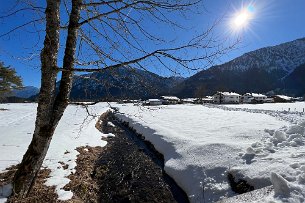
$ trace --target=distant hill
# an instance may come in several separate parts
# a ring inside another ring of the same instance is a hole
[[[24,98],[28,98],[39,93],[39,88],[31,86],[25,86],[25,87],[19,90],[13,90],[11,94],[10,95],[15,97]]]
[[[266,93],[287,94],[291,96],[303,96],[305,92],[305,38],[304,38],[274,46],[262,48],[245,54],[221,65],[214,66],[209,69],[203,70],[188,78],[174,77],[163,77],[148,71],[123,67],[111,70],[89,74],[74,76],[71,94],[71,100],[77,100],[88,101],[104,99],[104,100],[121,99],[140,99],[153,98],[162,95],[174,95],[182,98],[191,97],[200,97],[213,94],[217,91],[235,91],[239,93],[253,92]],[[31,99],[37,98],[37,96],[32,96]]]
[[[283,83],[282,86],[283,92],[285,92],[287,94],[299,96],[301,96],[305,95],[305,63],[296,68],[293,72],[283,79]]]
[[[206,70],[201,71],[182,82],[175,87],[173,91],[175,94],[181,97],[193,97],[200,94],[209,95],[219,90],[224,91],[235,91],[240,93],[251,92],[260,92],[265,93],[274,90],[281,92],[287,92],[295,96],[300,96],[305,93],[299,86],[305,84],[301,81],[301,78],[305,78],[304,72],[302,67],[305,62],[305,38],[303,38],[275,46],[263,48],[247,53],[228,62],[221,65],[214,66]],[[297,78],[297,83],[295,78]]]
[[[157,97],[163,94],[171,94],[171,90],[185,79],[181,77],[162,77],[151,72],[142,70],[123,67],[111,70],[107,70],[101,73],[100,72],[84,75],[76,76],[75,75],[70,98],[73,100],[87,100],[108,99],[143,99],[153,97]]]

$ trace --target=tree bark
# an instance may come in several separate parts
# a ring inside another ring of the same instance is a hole
[[[73,71],[67,71],[62,74],[61,82],[57,96],[55,95],[57,70],[57,58],[59,47],[60,14],[60,0],[47,0],[46,17],[46,33],[43,50],[41,52],[41,73],[42,71],[41,87],[38,104],[35,128],[32,140],[14,177],[13,184],[13,190],[14,194],[22,197],[26,197],[30,191],[34,183],[36,177],[40,169],[49,147],[54,132],[67,106],[72,84]],[[70,18],[63,65],[67,69],[72,70],[74,66],[74,57],[76,48],[77,40],[78,22],[80,17],[80,13],[82,0],[72,0],[72,9],[70,14]]]
[[[78,31],[79,27],[78,22],[80,18],[80,13],[82,2],[82,0],[72,0],[72,9],[69,17],[68,34],[66,41],[65,48],[65,52],[63,62],[63,68],[69,70],[62,73],[61,81],[60,83],[59,92],[56,98],[54,108],[54,122],[58,122],[67,106],[72,86],[74,71],[73,73],[75,58],[75,54],[77,42]]]
[[[14,194],[23,197],[27,196],[34,182],[46,154],[53,134],[56,126],[52,126],[50,121],[54,103],[56,79],[57,72],[55,67],[57,67],[57,58],[59,46],[60,13],[60,0],[47,0],[47,7],[45,11],[46,17],[46,34],[44,42],[44,47],[42,50],[40,55],[41,59],[41,86],[38,104],[35,128],[32,140],[14,177],[13,182],[13,190]]]

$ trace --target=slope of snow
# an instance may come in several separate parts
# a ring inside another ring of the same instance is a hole
[[[305,160],[304,162],[305,151],[304,147],[305,141],[305,121],[299,123],[296,125],[292,125],[288,127],[283,127],[275,131],[266,130],[269,134],[264,139],[259,142],[252,144],[244,155],[240,156],[248,156],[248,164],[233,167],[231,171],[238,177],[245,179],[251,184],[265,186],[272,183],[274,187],[274,196],[270,196],[265,199],[266,201],[295,202],[305,202]],[[270,172],[272,173],[270,178]]]
[[[85,109],[79,106],[69,106],[63,116],[56,130],[53,138],[43,166],[52,170],[50,176],[47,180],[46,185],[55,186],[60,200],[66,200],[71,198],[73,194],[71,191],[66,191],[62,189],[70,180],[66,177],[75,171],[76,161],[76,157],[78,153],[75,149],[80,146],[105,146],[106,142],[101,140],[101,136],[107,136],[98,131],[95,127],[98,117],[89,117],[85,120],[87,114]],[[0,104],[0,108],[9,109],[6,111],[0,111],[0,128],[2,133],[0,135],[0,172],[4,171],[7,167],[20,163],[25,152],[31,140],[34,127],[37,104]],[[89,107],[89,111],[98,116],[100,115],[108,109],[107,104],[104,103]],[[58,162],[62,162],[69,165],[65,170],[62,165]],[[4,201],[4,198],[1,199],[1,193],[0,195],[0,201]]]
[[[249,177],[248,180],[257,179],[257,181],[250,182],[257,188],[264,186],[263,182],[270,177],[270,172],[268,169],[272,168],[275,173],[285,172],[287,167],[281,168],[275,168],[282,165],[277,163],[283,162],[279,156],[270,163],[267,161],[248,170],[242,170],[242,166],[248,166],[251,157],[255,157],[255,155],[246,155],[256,150],[249,148],[255,143],[261,143],[273,132],[283,126],[289,125],[289,122],[280,120],[271,116],[259,113],[255,114],[242,111],[227,111],[215,108],[209,108],[199,105],[185,105],[165,106],[142,108],[130,105],[118,106],[121,114],[117,114],[119,118],[130,123],[130,125],[139,133],[143,134],[145,138],[154,144],[155,148],[164,155],[165,161],[165,169],[187,193],[191,202],[210,202],[218,200],[224,197],[234,195],[227,182],[226,172],[233,170],[236,175]],[[264,173],[262,178],[259,173],[250,173],[259,169],[255,167],[259,167]],[[287,144],[288,149],[292,148]],[[271,185],[270,180],[267,184]],[[278,150],[274,147],[274,151]]]

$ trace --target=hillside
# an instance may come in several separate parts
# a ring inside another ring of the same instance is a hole
[[[191,97],[202,94],[207,95],[219,90],[224,91],[236,91],[241,93],[250,92],[261,92],[265,93],[273,90],[277,90],[281,92],[286,92],[284,88],[291,88],[288,92],[293,95],[298,96],[304,93],[304,91],[300,90],[295,91],[295,88],[299,89],[298,85],[302,85],[302,82],[295,83],[295,81],[290,77],[305,77],[304,71],[295,72],[296,68],[305,64],[305,38],[302,38],[275,46],[262,48],[245,54],[228,62],[221,65],[214,66],[206,70],[204,70],[194,75],[175,87],[174,91],[178,96],[185,97]]]
[[[21,98],[28,98],[39,93],[39,88],[32,86],[25,86],[25,87],[21,89],[15,90],[12,91],[12,96],[18,97]]]
[[[177,85],[185,79],[178,77],[162,77],[151,72],[137,69],[123,67],[111,70],[107,70],[102,72],[83,75],[75,76],[71,93],[71,99],[76,100],[85,100],[110,99],[114,98],[127,99],[137,99],[144,98],[155,97],[159,96],[163,94],[170,94],[173,87]]]

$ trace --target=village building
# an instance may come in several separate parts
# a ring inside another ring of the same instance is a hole
[[[197,99],[198,98],[184,98],[186,99],[182,99],[182,103],[190,104],[194,104]]]
[[[239,93],[231,92],[217,92],[217,93],[213,95],[213,99],[214,103],[221,104],[225,104],[223,103],[229,104],[240,103],[241,95],[237,94]]]
[[[282,95],[275,95],[271,97],[274,99],[274,102],[284,103],[289,102],[293,102],[293,98],[288,96]]]
[[[163,101],[162,103],[166,105],[171,104],[177,104],[181,102],[179,98],[175,96],[161,96],[161,100]]]
[[[194,104],[199,104],[210,103],[214,103],[213,97],[211,96],[207,96],[202,98],[197,98],[194,100]]]
[[[241,102],[244,103],[262,103],[266,102],[267,98],[267,96],[262,94],[254,93],[248,93],[244,94],[241,98]]]
[[[265,103],[274,103],[274,99],[271,97],[267,97],[267,99],[265,99]]]
[[[158,105],[162,105],[162,100],[158,99],[148,99],[147,105],[154,106]]]
[[[304,101],[304,98],[302,97],[298,97],[294,98],[294,101]]]
[[[138,103],[139,101],[140,100],[136,100],[126,99],[119,102],[124,103]]]
[[[214,103],[214,99],[213,96],[207,96],[203,98],[202,99],[202,103]]]

